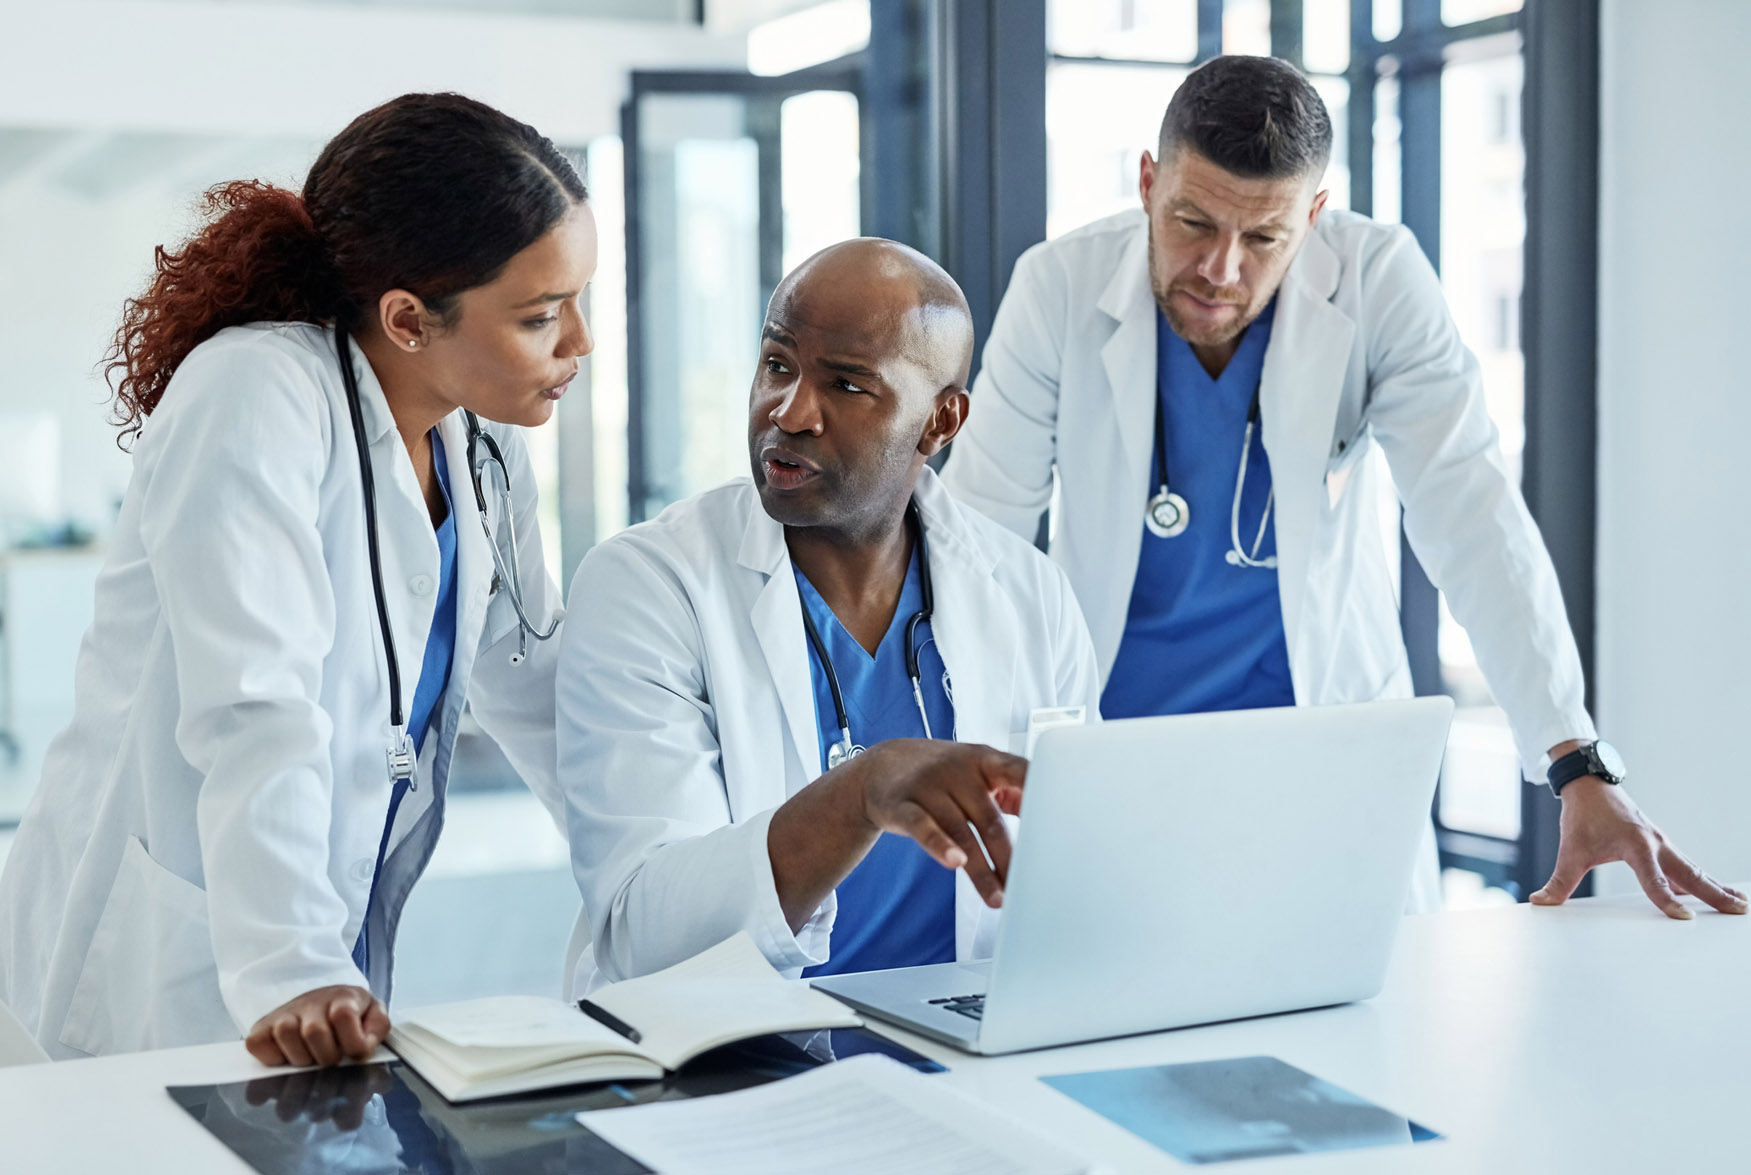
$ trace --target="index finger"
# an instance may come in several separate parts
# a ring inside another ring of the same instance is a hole
[[[990,792],[969,788],[960,788],[950,793],[963,818],[977,833],[996,878],[1000,884],[1007,884],[1007,876],[1012,853],[1011,841],[998,804]]]
[[[1647,897],[1669,917],[1675,920],[1690,920],[1695,916],[1677,897],[1659,864],[1653,849],[1645,842],[1638,842],[1638,847],[1625,855],[1625,861],[1633,870]]]

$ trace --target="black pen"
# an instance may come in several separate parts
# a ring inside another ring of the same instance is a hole
[[[635,1044],[640,1043],[643,1037],[639,1031],[598,1005],[587,999],[581,999],[576,1002],[580,1011]]]

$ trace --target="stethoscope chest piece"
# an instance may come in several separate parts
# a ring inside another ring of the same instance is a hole
[[[1189,505],[1182,496],[1163,485],[1149,501],[1146,509],[1145,522],[1150,532],[1158,537],[1171,538],[1181,535],[1189,527]]]
[[[847,740],[832,744],[829,749],[827,761],[828,770],[835,769],[844,763],[864,753],[866,748],[860,745],[852,744]]]

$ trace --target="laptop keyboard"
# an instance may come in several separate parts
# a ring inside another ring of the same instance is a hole
[[[985,997],[984,993],[933,999],[927,1002],[976,1020],[982,1020]]]

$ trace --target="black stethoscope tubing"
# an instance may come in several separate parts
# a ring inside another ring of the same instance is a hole
[[[1155,399],[1155,469],[1159,495],[1168,493],[1170,484],[1167,461],[1167,437],[1162,397],[1158,394]],[[1252,394],[1247,415],[1247,424],[1255,429],[1259,421],[1262,383],[1261,377]],[[1247,439],[1250,445],[1250,433]]]
[[[375,497],[374,474],[366,444],[361,401],[351,357],[348,336],[344,328],[336,327],[337,347],[359,462],[367,531],[367,541],[376,609],[386,653],[392,725],[401,737],[405,737],[407,725],[403,709],[401,683],[382,575]],[[392,749],[392,776],[395,767]]]
[[[930,621],[933,613],[933,589],[925,527],[915,502],[908,504],[906,516],[913,526],[917,544],[920,573],[921,607],[909,618],[906,629],[906,666],[923,722],[926,738],[932,737],[922,700],[920,651],[916,643],[917,628]],[[831,767],[859,752],[850,735],[850,720],[837,674],[824,642],[805,604],[802,614],[806,635],[824,671],[834,707],[836,723],[841,735],[841,743],[834,749],[841,753]]]
[[[365,437],[361,400],[346,329],[336,326],[336,344],[360,468],[374,600],[384,648],[390,698],[392,741],[386,755],[391,781],[413,781],[415,752],[408,732],[401,681],[383,580],[375,495],[374,474]],[[557,617],[543,632],[528,620],[523,606],[513,533],[510,566],[506,568],[490,527],[480,463],[476,459],[477,446],[485,446],[488,463],[497,463],[504,486],[509,511],[509,472],[497,442],[481,428],[477,415],[464,409],[468,442],[466,454],[476,503],[495,566],[495,578],[509,594],[520,622],[519,651],[512,659],[513,665],[523,659],[526,638],[531,635],[545,642],[559,629]]]

